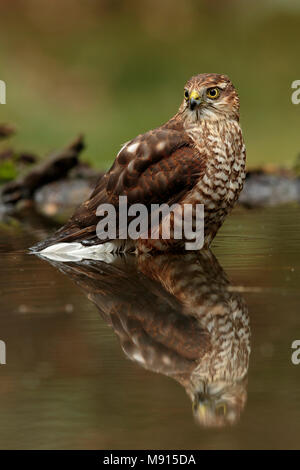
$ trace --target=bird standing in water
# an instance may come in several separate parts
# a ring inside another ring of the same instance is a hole
[[[154,204],[189,204],[194,207],[198,204],[204,204],[204,248],[208,247],[236,201],[242,188],[245,175],[245,148],[239,121],[239,97],[230,79],[224,74],[209,73],[194,76],[185,84],[183,101],[177,113],[168,122],[157,128],[138,136],[124,145],[117,156],[111,168],[99,181],[89,199],[79,207],[69,221],[50,238],[38,244],[32,249],[50,257],[67,252],[80,253],[82,257],[105,251],[125,251],[129,249],[138,252],[177,250],[184,249],[186,239],[175,239],[171,226],[171,236],[167,239],[161,238],[162,222],[159,218],[157,230],[159,234],[159,238],[141,237],[136,240],[120,240],[122,234],[127,228],[120,221],[115,239],[101,239],[95,230],[100,219],[96,212],[100,204],[112,204],[118,216],[120,209],[119,196],[127,196],[128,206],[142,202],[148,209]]]

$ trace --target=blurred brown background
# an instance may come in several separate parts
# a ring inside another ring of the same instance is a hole
[[[1,79],[7,83],[7,105],[0,105],[1,121],[10,121],[18,126],[18,134],[14,139],[14,146],[41,154],[62,146],[78,132],[85,132],[88,146],[85,157],[104,169],[109,165],[123,142],[142,132],[159,125],[175,112],[181,101],[184,83],[191,75],[203,72],[220,72],[229,74],[238,89],[241,99],[242,122],[248,150],[248,161],[250,165],[272,162],[291,166],[299,151],[298,131],[300,106],[291,104],[291,82],[300,78],[299,52],[300,2],[289,0],[255,1],[205,1],[187,0],[183,2],[152,0],[107,0],[93,1],[69,0],[59,1],[17,0],[13,2],[2,0],[0,26]]]

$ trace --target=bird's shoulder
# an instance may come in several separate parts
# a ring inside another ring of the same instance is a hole
[[[151,164],[163,158],[169,157],[177,148],[184,147],[188,147],[194,145],[192,140],[185,130],[183,124],[174,122],[175,123],[168,123],[139,135],[133,139],[125,143],[119,152],[115,160],[113,165],[108,173],[112,173],[117,166],[126,167],[134,160],[143,160]]]
[[[151,170],[155,173],[165,164],[172,165],[172,159],[178,160],[178,150],[181,156],[192,158],[197,153],[193,141],[184,128],[181,122],[176,120],[172,120],[163,125],[138,136],[123,145],[116,158],[112,166],[105,176],[107,193],[111,194],[112,192],[120,194],[125,186],[133,186],[139,177],[146,172]]]
[[[180,199],[182,195],[191,189],[204,172],[205,164],[205,158],[200,155],[192,140],[181,123],[174,119],[160,127],[137,136],[122,147],[109,171],[100,179],[89,199],[78,208],[73,217],[77,224],[84,225],[96,223],[96,210],[99,204],[106,203],[118,204],[119,196],[127,196],[129,203],[141,202],[145,204],[169,202],[175,202]]]

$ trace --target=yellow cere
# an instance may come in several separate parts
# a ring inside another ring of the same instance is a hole
[[[198,100],[200,99],[200,95],[199,94],[196,90],[192,90],[191,94],[190,95],[190,99]]]

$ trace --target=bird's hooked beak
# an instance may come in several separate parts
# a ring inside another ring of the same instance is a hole
[[[200,396],[196,396],[193,403],[193,412],[195,417],[197,421],[205,425],[210,416],[211,404],[209,398],[205,397],[203,396],[205,395],[200,394]]]
[[[198,107],[201,103],[201,97],[197,90],[192,90],[189,97],[189,106],[191,110],[194,110],[197,105]]]

